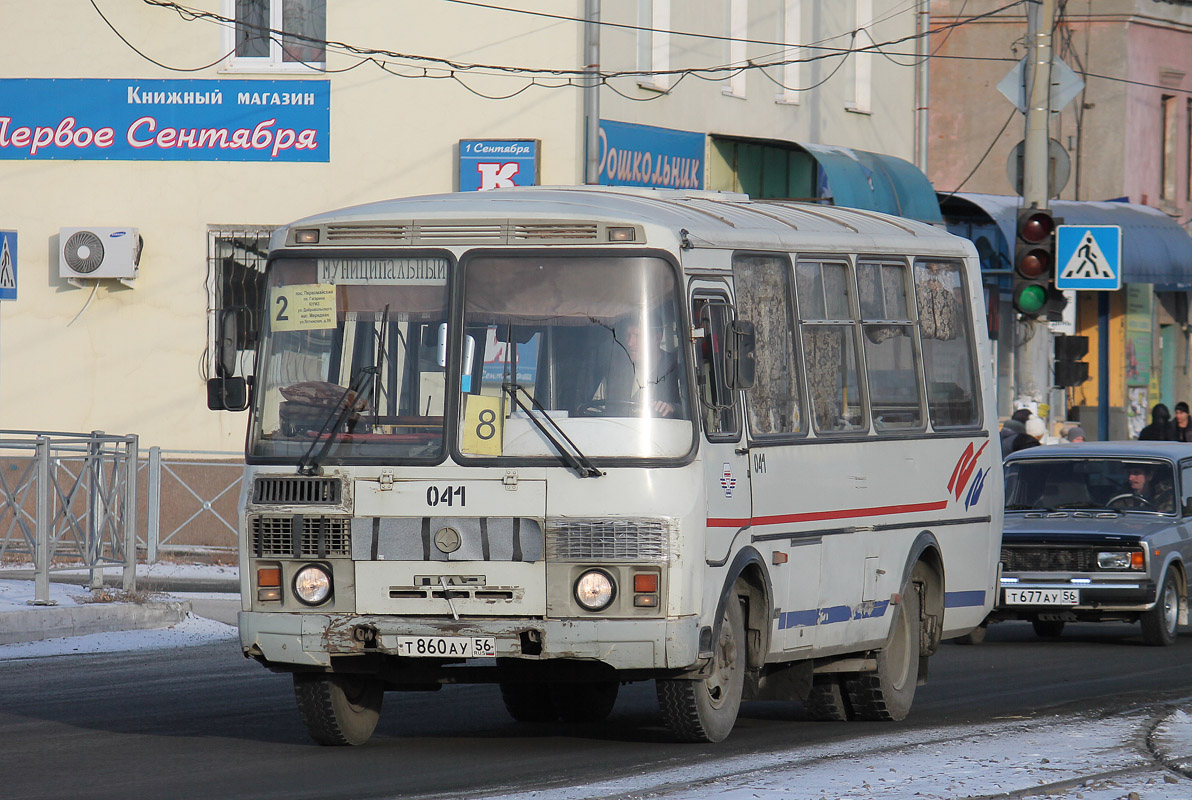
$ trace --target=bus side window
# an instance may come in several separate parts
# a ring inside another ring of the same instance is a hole
[[[907,269],[905,263],[873,263],[859,262],[857,269],[858,286],[868,389],[874,427],[877,432],[921,429],[923,425],[923,408],[919,361],[908,299]]]
[[[791,264],[787,256],[775,254],[737,254],[732,258],[738,319],[754,323],[755,330],[756,382],[748,392],[748,413],[751,433],[759,437],[802,433],[805,429],[795,353],[793,303],[790,278]]]
[[[696,340],[695,364],[697,384],[705,433],[710,438],[738,438],[739,427],[735,404],[735,392],[728,388],[725,379],[724,349],[723,336],[732,315],[726,296],[698,296],[693,299],[692,318],[696,326],[704,329],[703,337]]]
[[[974,426],[980,423],[980,413],[967,290],[961,262],[917,259],[914,266],[914,280],[926,380],[930,420],[934,428]]]
[[[808,388],[817,433],[850,432],[864,431],[868,427],[865,403],[860,386],[856,337],[857,324],[853,316],[850,299],[852,292],[847,262],[799,261],[796,267],[796,278],[804,356],[807,366]]]

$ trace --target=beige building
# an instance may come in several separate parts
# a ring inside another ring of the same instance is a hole
[[[580,184],[584,177],[584,1],[467,3],[444,0],[225,0],[4,3],[6,43],[0,61],[0,176],[4,190],[0,218],[17,284],[15,300],[0,303],[0,428],[140,434],[142,444],[180,450],[235,451],[243,446],[245,416],[207,411],[204,381],[212,373],[215,308],[254,303],[270,227],[319,211],[397,196],[453,191],[476,177],[460,141],[530,141],[536,183]],[[853,49],[904,40],[917,30],[914,9],[893,0],[690,0],[605,3],[601,17],[599,115],[610,131],[627,122],[648,155],[659,129],[694,135],[700,163],[667,158],[665,172],[708,188],[743,189],[772,196],[831,197],[826,160],[854,158],[850,151],[809,150],[798,145],[840,146],[910,160],[914,158],[914,60]],[[913,55],[913,40],[883,50]],[[108,245],[99,261],[94,239]],[[493,166],[490,179],[511,177]]]

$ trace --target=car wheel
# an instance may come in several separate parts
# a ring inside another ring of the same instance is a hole
[[[1141,619],[1143,638],[1146,644],[1153,646],[1168,646],[1175,642],[1179,615],[1180,596],[1177,576],[1174,570],[1169,569],[1165,574],[1161,589],[1154,607],[1143,614]]]
[[[1065,626],[1065,621],[1045,620],[1040,620],[1036,619],[1032,621],[1035,634],[1041,638],[1052,639],[1060,637]]]

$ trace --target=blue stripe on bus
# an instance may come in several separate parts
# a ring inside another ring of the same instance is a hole
[[[871,603],[866,603],[854,609],[847,606],[837,606],[828,608],[782,612],[779,618],[779,630],[799,627],[807,627],[845,622],[851,620],[875,618],[884,616],[889,606],[889,600]]]
[[[985,605],[986,597],[986,592],[982,590],[974,590],[976,591],[945,592],[945,608],[951,608],[981,606]]]

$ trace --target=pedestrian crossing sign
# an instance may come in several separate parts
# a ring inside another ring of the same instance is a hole
[[[1121,226],[1099,225],[1086,226],[1072,225],[1061,225],[1056,228],[1056,288],[1062,290],[1090,290],[1115,291],[1121,289]]]
[[[17,232],[0,230],[0,300],[17,300]]]

